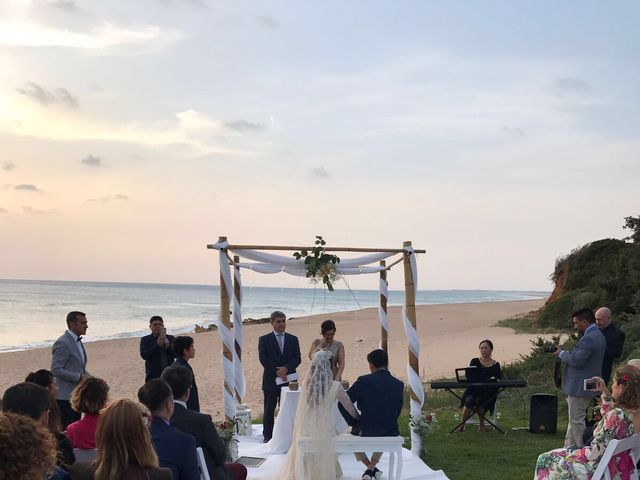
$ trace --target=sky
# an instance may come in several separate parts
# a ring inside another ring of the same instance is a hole
[[[0,4],[0,278],[218,284],[217,255],[205,246],[226,235],[235,244],[308,245],[321,234],[330,246],[400,248],[406,239],[428,253],[418,256],[419,289],[477,289],[550,290],[555,258],[599,238],[624,238],[623,217],[640,214],[640,121],[639,2],[531,1],[335,1],[91,0],[4,0]],[[308,286],[305,278],[248,273],[243,281],[254,286]],[[349,280],[352,287],[377,289],[377,279],[363,275]],[[402,268],[390,273],[390,289],[402,289]]]

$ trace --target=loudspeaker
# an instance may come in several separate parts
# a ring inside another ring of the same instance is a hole
[[[532,394],[530,400],[530,432],[535,433],[543,432],[544,433],[556,433],[557,429],[557,419],[558,401],[556,395],[548,394]]]

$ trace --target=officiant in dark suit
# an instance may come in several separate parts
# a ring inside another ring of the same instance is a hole
[[[145,382],[152,379],[159,378],[165,368],[173,364],[175,358],[175,354],[171,345],[174,339],[173,335],[166,335],[163,318],[159,316],[151,316],[149,324],[151,334],[145,336],[140,339],[140,355],[145,361]]]
[[[258,348],[260,364],[264,367],[262,385],[264,400],[263,441],[268,442],[272,437],[274,422],[274,412],[280,398],[281,389],[282,385],[288,385],[287,376],[296,373],[296,368],[301,364],[301,356],[298,338],[285,332],[286,328],[286,317],[284,313],[279,311],[274,311],[271,315],[270,319],[273,331],[259,338]],[[277,377],[282,383],[276,384]]]
[[[52,348],[52,355],[51,372],[57,380],[57,401],[60,412],[62,427],[64,431],[70,423],[80,420],[80,414],[71,409],[70,400],[71,394],[76,385],[85,377],[89,375],[86,369],[87,357],[82,341],[82,337],[87,331],[88,323],[85,313],[77,311],[67,313],[66,322],[68,328],[64,334],[57,339]]]

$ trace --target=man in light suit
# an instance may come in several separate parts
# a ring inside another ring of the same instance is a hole
[[[151,411],[153,419],[149,428],[154,448],[158,456],[160,467],[172,469],[173,480],[200,480],[200,474],[197,462],[196,443],[193,436],[182,432],[170,425],[170,420],[173,414],[175,406],[172,391],[169,385],[163,379],[154,379],[145,383],[138,391],[138,400]]]
[[[571,352],[565,351],[560,347],[554,353],[566,366],[563,390],[567,397],[569,420],[564,445],[565,449],[573,446],[584,447],[583,434],[586,428],[585,420],[587,408],[592,404],[593,398],[597,396],[600,392],[584,390],[584,380],[597,376],[602,376],[602,367],[606,346],[605,337],[596,325],[594,312],[589,307],[572,313],[572,321],[575,328],[584,334]]]
[[[264,368],[263,374],[262,387],[264,398],[263,440],[266,444],[271,438],[273,433],[275,407],[280,400],[281,386],[288,385],[287,376],[296,373],[296,368],[302,363],[298,338],[285,332],[286,326],[286,315],[279,311],[274,311],[271,315],[271,323],[273,331],[259,338],[258,350],[260,362]],[[277,377],[282,383],[276,384]]]
[[[81,415],[72,409],[69,401],[72,392],[76,385],[85,377],[89,375],[86,369],[87,361],[87,355],[81,340],[88,327],[88,323],[85,313],[73,311],[67,314],[66,322],[68,328],[65,333],[56,340],[52,348],[52,357],[51,372],[57,380],[57,401],[60,411],[63,430],[70,424],[80,419]]]
[[[397,419],[402,411],[404,383],[392,376],[388,370],[388,354],[380,348],[367,354],[367,359],[371,373],[360,377],[356,381],[346,392],[360,412],[360,419],[355,421],[340,404],[339,408],[345,419],[352,427],[352,434],[360,436],[399,436]],[[376,467],[383,453],[374,452],[369,459],[365,453],[359,452],[354,454],[357,459],[365,465],[366,469],[362,476],[363,480],[381,479],[382,472]]]

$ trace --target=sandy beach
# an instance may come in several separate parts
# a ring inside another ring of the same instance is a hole
[[[478,343],[485,338],[491,339],[495,346],[493,357],[503,364],[514,361],[530,351],[530,341],[538,335],[516,334],[511,329],[492,326],[500,320],[537,309],[543,305],[544,300],[519,301],[417,306],[418,332],[421,341],[420,374],[424,381],[453,375],[455,368],[467,365],[470,359],[478,354]],[[308,349],[313,339],[319,336],[320,323],[327,318],[333,319],[337,327],[336,337],[346,345],[346,366],[343,379],[352,382],[360,375],[368,373],[366,354],[379,345],[380,329],[376,309],[370,308],[357,311],[290,319],[286,330],[300,338],[303,360],[298,372],[303,376],[308,368]],[[88,368],[92,375],[106,379],[111,388],[111,399],[126,397],[135,399],[137,391],[144,381],[144,364],[139,355],[139,337],[86,343],[86,349],[89,359]],[[222,388],[221,343],[217,332],[194,333],[197,354],[192,363],[198,383],[202,411],[220,418],[222,409]],[[258,337],[272,330],[270,324],[245,325],[245,344],[243,360],[247,385],[247,394],[244,401],[256,414],[262,410],[262,392],[260,388],[262,371],[257,354]],[[2,373],[0,380],[0,393],[8,387],[23,380],[28,372],[43,368],[50,369],[51,347],[0,354]],[[390,369],[394,375],[404,380],[406,376],[407,346],[400,316],[400,307],[391,307],[389,313],[391,329],[389,340]],[[168,333],[172,333],[170,318],[165,318]]]

